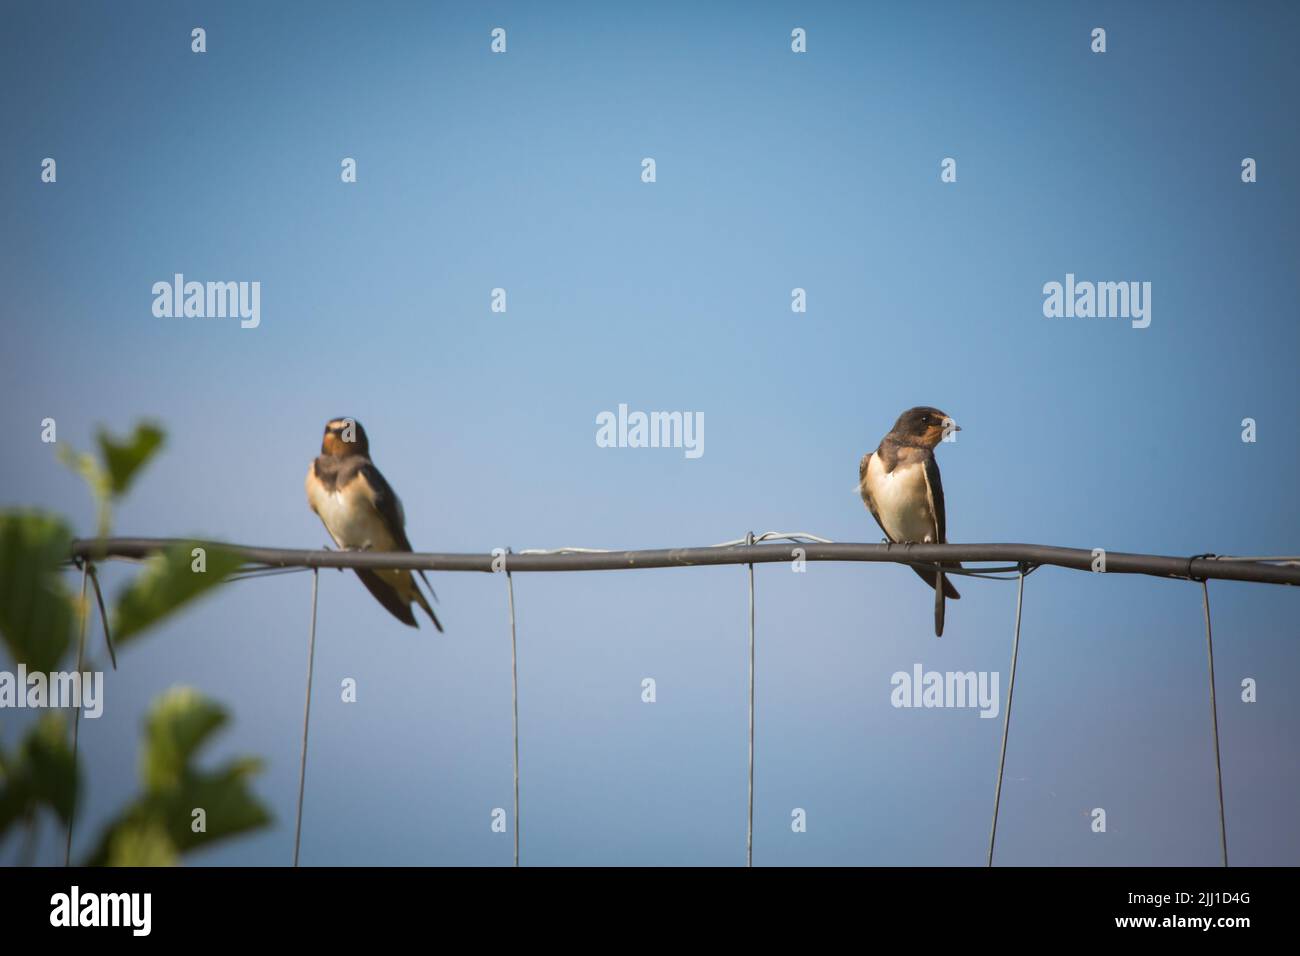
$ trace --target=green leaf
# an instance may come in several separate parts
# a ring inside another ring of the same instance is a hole
[[[77,790],[77,765],[70,746],[66,722],[62,714],[46,714],[30,731],[25,742],[25,758],[35,799],[53,809],[61,821],[66,823],[72,814]]]
[[[9,827],[32,816],[43,806],[50,807],[65,824],[72,814],[77,786],[76,764],[67,739],[66,723],[62,714],[45,714],[28,731],[17,752],[10,756],[0,755],[0,835],[4,834]]]
[[[98,537],[107,537],[111,524],[111,504],[109,488],[109,478],[92,454],[75,451],[65,446],[59,449],[58,456],[59,461],[83,478],[90,492],[96,508],[97,517],[96,521]]]
[[[262,770],[262,762],[253,758],[245,758],[232,761],[209,773],[196,773],[187,777],[183,787],[165,804],[169,833],[181,852],[188,852],[218,840],[258,829],[270,823],[271,816],[252,793],[249,785],[252,777]],[[205,832],[194,832],[194,809],[202,809],[205,814]]]
[[[226,722],[227,714],[219,705],[190,688],[177,688],[158,698],[146,722],[142,772],[147,790],[158,791],[176,787],[181,783],[188,763],[202,744]]]
[[[71,644],[74,624],[77,615],[75,603],[65,586],[59,569],[68,558],[72,536],[66,524],[58,517],[38,512],[0,511],[0,634],[15,663],[25,663],[30,670],[46,672],[55,670]]]
[[[0,752],[0,838],[7,832],[9,828],[27,816],[33,803],[30,776],[27,768],[20,755],[7,756]]]
[[[175,866],[178,862],[178,852],[163,826],[157,821],[143,820],[136,822],[128,822],[113,831],[108,843],[106,864],[110,866]]]
[[[97,431],[97,441],[111,494],[116,497],[123,495],[129,487],[140,468],[148,461],[161,446],[166,433],[156,424],[145,422],[137,425],[133,433],[125,442],[119,442],[104,429]]]
[[[88,861],[90,865],[156,865],[145,861],[176,861],[179,855],[229,837],[263,827],[271,821],[270,815],[250,790],[250,781],[261,769],[261,761],[247,757],[235,759],[210,772],[192,765],[201,748],[228,719],[226,710],[188,687],[172,688],[156,700],[146,721],[146,736],[141,761],[144,791],[105,831],[97,849]]]
[[[86,452],[78,452],[64,445],[58,452],[58,458],[60,462],[83,478],[97,501],[107,496],[109,486],[108,478],[93,455]]]
[[[171,546],[163,552],[148,559],[145,568],[119,596],[114,613],[113,636],[119,646],[158,623],[178,609],[217,585],[243,564],[242,558],[228,550],[210,545],[186,542]],[[195,548],[202,548],[204,570],[195,570],[200,561],[192,555]]]

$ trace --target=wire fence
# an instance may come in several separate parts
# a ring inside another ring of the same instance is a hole
[[[1201,583],[1209,675],[1209,707],[1216,775],[1222,866],[1229,865],[1215,689],[1213,647],[1208,580],[1225,580],[1300,586],[1300,556],[1222,556],[1209,553],[1183,557],[1105,551],[1030,544],[893,544],[839,543],[805,532],[769,531],[710,546],[643,550],[609,550],[577,547],[515,551],[500,547],[487,554],[353,551],[283,549],[171,538],[79,539],[72,544],[71,559],[82,571],[82,593],[84,601],[87,573],[99,595],[96,560],[144,560],[178,543],[224,549],[240,556],[245,563],[230,581],[311,570],[313,579],[293,864],[299,866],[313,678],[320,568],[503,573],[506,584],[511,653],[513,756],[513,863],[520,866],[519,693],[516,612],[512,574],[516,572],[557,572],[746,565],[748,573],[748,748],[746,866],[753,865],[756,684],[756,640],[754,564],[819,561],[893,563],[928,569],[943,566],[943,573],[1017,582],[1016,614],[1004,719],[986,865],[993,866],[1018,657],[1025,578],[1041,565],[1098,573],[1139,574]],[[69,817],[65,865],[70,855],[74,819]],[[79,669],[85,653],[84,615],[78,655]],[[76,756],[77,728],[74,718],[73,751]],[[962,568],[947,566],[962,561]]]

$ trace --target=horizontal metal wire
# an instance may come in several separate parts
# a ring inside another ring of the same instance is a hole
[[[780,563],[799,558],[808,561],[887,562],[913,565],[940,562],[996,562],[1028,567],[1051,566],[1091,572],[1094,560],[1093,550],[1020,543],[970,544],[880,544],[827,542],[823,540],[797,540],[787,544],[727,544],[723,546],[613,551],[566,549],[536,553],[455,553],[394,552],[287,549],[198,541],[192,544],[235,551],[250,565],[272,568],[361,568],[387,570],[554,572]],[[1288,559],[1224,559],[1203,555],[1184,557],[1105,551],[1105,573],[1138,574],[1192,580],[1217,579],[1300,585],[1300,565],[1269,563]],[[190,538],[105,538],[73,541],[72,560],[142,559]]]

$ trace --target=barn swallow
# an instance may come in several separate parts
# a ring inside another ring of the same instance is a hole
[[[401,501],[369,457],[368,439],[361,424],[352,419],[338,418],[326,423],[320,454],[308,469],[305,485],[309,505],[320,518],[338,547],[345,549],[411,552],[412,548],[404,530],[405,516]],[[411,605],[418,602],[440,633],[444,630],[410,571],[354,569],[370,593],[394,616],[409,626],[418,627]],[[420,577],[434,594],[421,570]]]
[[[889,540],[895,543],[946,543],[946,519],[943,489],[934,449],[950,430],[961,430],[946,414],[932,407],[913,407],[902,413],[889,433],[884,436],[876,450],[860,459],[859,488],[862,499]],[[935,634],[942,636],[944,622],[945,598],[959,599],[960,595],[941,570],[912,566],[918,575],[935,589]],[[942,567],[961,568],[960,563],[944,563]]]

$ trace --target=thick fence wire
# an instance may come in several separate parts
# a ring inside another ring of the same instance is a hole
[[[1206,631],[1212,740],[1215,761],[1222,865],[1229,865],[1216,702],[1208,580],[1225,580],[1300,586],[1300,556],[1223,556],[1211,554],[1177,557],[1029,544],[892,544],[840,543],[804,532],[769,531],[710,546],[643,550],[612,550],[588,548],[531,549],[518,552],[499,548],[487,554],[282,549],[170,538],[81,539],[73,542],[70,559],[83,573],[83,609],[87,571],[99,594],[94,561],[143,560],[180,542],[223,549],[239,555],[245,563],[230,581],[311,570],[313,579],[293,864],[299,865],[316,631],[320,568],[505,573],[509,614],[512,686],[514,867],[520,866],[519,694],[516,611],[512,574],[516,572],[564,572],[734,565],[746,565],[748,574],[748,697],[746,865],[753,866],[756,636],[754,564],[808,561],[895,563],[927,569],[943,566],[943,573],[1018,582],[1009,680],[986,865],[993,865],[1020,639],[1025,578],[1041,565],[1096,573],[1139,574],[1201,583]],[[69,818],[65,866],[71,849],[73,821]],[[79,656],[85,651],[85,615],[83,610]],[[112,649],[105,619],[105,637]]]

